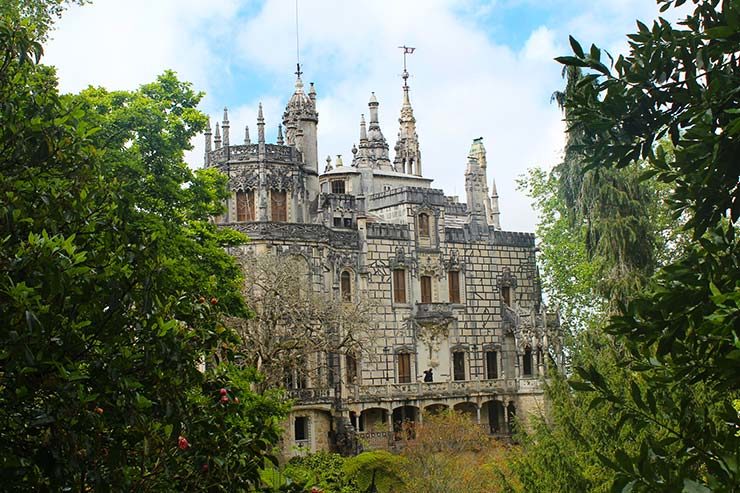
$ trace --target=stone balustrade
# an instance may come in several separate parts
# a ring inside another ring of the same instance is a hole
[[[507,393],[519,390],[516,379],[495,379],[493,380],[480,380],[437,382],[390,383],[381,385],[365,385],[353,387],[350,391],[350,400],[376,400],[386,398],[417,398],[421,399],[428,398],[464,397],[478,393]],[[531,388],[536,388],[539,380],[531,379]]]
[[[307,404],[330,403],[334,400],[335,393],[333,388],[308,388],[304,389],[293,389],[287,391],[287,396],[291,399],[295,400],[297,404]]]

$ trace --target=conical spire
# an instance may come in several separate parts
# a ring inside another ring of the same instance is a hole
[[[491,211],[490,224],[500,231],[501,228],[500,221],[499,196],[497,190],[495,178],[492,183],[491,198]]]
[[[398,138],[394,148],[396,153],[394,160],[394,165],[397,171],[409,174],[413,174],[421,176],[421,159],[418,138],[415,125],[416,121],[413,113],[413,109],[410,102],[408,80],[409,75],[404,66],[403,79],[404,79],[403,90],[403,100],[399,122],[399,127]]]
[[[366,124],[364,116],[364,114],[361,114],[360,127],[360,142],[367,141],[367,133]]]
[[[224,106],[223,120],[222,124],[223,138],[223,146],[229,146],[229,129],[230,127],[228,117],[228,109]]]
[[[265,123],[263,113],[262,102],[259,103],[257,123],[258,127],[258,144],[265,144]]]
[[[245,127],[245,133],[244,144],[246,145],[250,145],[251,143],[248,124]]]
[[[215,149],[220,149],[221,147],[221,140],[220,127],[218,123],[215,126],[215,130],[214,141]]]
[[[282,125],[278,123],[277,141],[276,141],[278,145],[283,145],[284,143],[283,135],[282,130]]]
[[[212,149],[212,133],[210,121],[210,117],[207,121],[205,132],[204,131],[205,142],[204,163],[207,168],[209,164],[209,154]]]

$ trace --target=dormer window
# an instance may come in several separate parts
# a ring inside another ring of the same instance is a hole
[[[419,235],[422,237],[430,237],[429,219],[429,215],[425,213],[421,213],[418,217],[418,225]]]

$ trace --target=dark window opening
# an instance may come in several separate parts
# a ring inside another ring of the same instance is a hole
[[[340,217],[334,217],[333,220],[333,226],[336,227],[342,227],[342,218]]]
[[[498,370],[497,351],[486,351],[486,379],[498,379]]]
[[[398,361],[398,383],[411,383],[411,361],[409,353],[400,353],[397,355]]]
[[[406,271],[402,269],[394,269],[393,272],[393,296],[394,302],[399,303],[406,303],[406,290],[405,285],[406,275]]]
[[[351,228],[352,226],[352,218],[344,218],[343,221],[343,227],[347,228]]]
[[[532,376],[532,351],[530,347],[526,347],[523,357],[523,376]]]
[[[453,376],[454,380],[465,380],[465,352],[454,352],[453,355]]]
[[[429,220],[429,215],[423,213],[418,215],[419,225],[419,235],[423,237],[430,237]]]
[[[346,368],[347,382],[351,384],[356,383],[358,372],[357,361],[356,357],[352,354],[346,354]]]
[[[342,300],[346,301],[350,301],[352,296],[351,281],[351,277],[349,271],[345,271],[341,273],[341,277],[340,288]]]
[[[502,287],[501,288],[501,293],[502,299],[505,304],[510,307],[511,305],[511,288],[508,286],[504,286]]]
[[[421,290],[421,303],[432,303],[432,280],[430,276],[420,276]]]
[[[287,195],[285,191],[276,191],[272,190],[271,193],[271,207],[272,221],[279,222],[287,222]]]
[[[299,416],[295,418],[294,428],[295,440],[298,441],[308,440],[309,435],[309,431],[308,427],[309,421],[308,417],[303,416]]]
[[[449,298],[451,303],[460,303],[460,275],[459,271],[448,271],[448,278]]]
[[[336,181],[331,181],[331,185],[332,193],[340,194],[344,194],[345,192],[345,181],[341,180],[334,180]]]

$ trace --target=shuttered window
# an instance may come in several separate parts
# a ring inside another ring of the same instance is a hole
[[[254,207],[254,192],[252,191],[246,192],[240,191],[236,193],[236,200],[237,222],[253,221],[255,220]]]
[[[421,303],[432,303],[432,280],[430,276],[420,276],[421,290]]]
[[[397,355],[398,361],[398,383],[411,383],[411,368],[410,353],[400,353]]]
[[[448,271],[448,277],[449,299],[451,303],[460,303],[460,275],[459,271]]]
[[[271,209],[272,221],[281,222],[287,222],[287,206],[286,191],[271,191]]]
[[[406,271],[402,269],[394,269],[393,272],[393,296],[394,302],[399,303],[406,303],[406,288],[405,284],[406,276]]]

